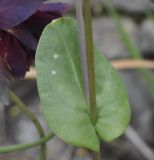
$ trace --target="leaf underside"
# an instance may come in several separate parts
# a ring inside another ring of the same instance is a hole
[[[36,59],[37,83],[43,109],[43,112],[49,127],[56,135],[66,142],[78,146],[87,148],[95,151],[99,151],[99,139],[106,141],[111,141],[120,136],[127,127],[130,119],[130,109],[127,96],[127,93],[123,84],[118,74],[103,55],[95,48],[94,51],[95,61],[96,83],[98,118],[95,126],[93,126],[90,119],[90,115],[88,103],[86,101],[83,85],[79,51],[79,45],[78,43],[76,22],[71,18],[61,18],[54,21],[46,27],[41,37],[37,50]]]

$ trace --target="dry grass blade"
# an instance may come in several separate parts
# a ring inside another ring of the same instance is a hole
[[[148,69],[154,69],[154,61],[150,60],[137,60],[129,59],[125,59],[123,60],[115,60],[111,61],[111,62],[113,66],[114,67],[119,70],[135,69],[143,68]],[[32,79],[30,80],[36,79],[36,71],[34,67],[32,67],[31,66],[30,71],[27,72],[25,78],[26,79]]]

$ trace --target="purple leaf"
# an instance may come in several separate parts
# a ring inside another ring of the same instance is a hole
[[[9,35],[5,32],[0,30],[0,59],[3,60],[6,56],[8,46],[9,40]]]
[[[10,72],[11,72],[13,76],[18,77],[23,77],[28,69],[29,65],[29,60],[28,56],[26,52],[15,38],[11,39],[10,40],[10,41],[8,49],[7,61],[10,68]]]
[[[40,36],[45,26],[49,23],[54,19],[59,18],[60,16],[53,13],[54,14],[52,14],[45,12],[37,11],[36,13],[27,20],[24,23],[25,26],[34,34],[37,39],[39,39]]]
[[[11,34],[15,37],[26,47],[34,51],[35,51],[38,43],[38,41],[31,32],[25,25],[21,24],[18,25],[11,29],[7,30],[7,32]],[[37,26],[36,27],[37,29]]]
[[[2,71],[4,66],[5,65],[11,74],[16,77],[23,77],[25,74],[28,68],[30,63],[30,59],[26,51],[18,41],[18,40],[11,35],[3,31],[0,31],[0,60],[4,63],[1,67]]]
[[[52,12],[57,14],[61,15],[66,12],[69,8],[69,5],[65,3],[51,3],[50,1],[47,1],[43,2],[43,3],[39,9],[39,11],[51,12],[52,14]]]
[[[40,6],[41,5],[43,0],[0,0],[0,29],[9,29],[24,21],[37,11]]]

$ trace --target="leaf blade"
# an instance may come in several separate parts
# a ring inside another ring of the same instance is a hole
[[[81,83],[82,83],[79,54],[79,48],[77,44],[77,40],[76,31],[74,30],[75,26],[74,21],[65,20],[65,17],[62,21],[58,20],[55,21],[55,29],[54,24],[48,26],[44,32],[48,35],[54,37],[54,42],[46,37],[42,38],[42,41],[49,41],[49,45],[44,44],[47,46],[42,50],[46,50],[51,47],[51,43],[54,47],[52,47],[53,51],[53,55],[47,55],[50,57],[38,57],[43,52],[38,47],[37,55],[36,59],[37,59],[36,63],[37,73],[39,75],[43,75],[42,68],[46,70],[47,72],[52,74],[50,80],[53,82],[47,82],[48,80],[43,84],[42,83],[43,80],[38,76],[38,86],[44,86],[40,87],[40,94],[42,98],[42,103],[44,107],[43,111],[50,128],[52,128],[55,133],[66,142],[98,151],[99,149],[99,141],[94,128],[90,121],[88,106],[87,106],[84,95]],[[62,40],[65,36],[65,40],[70,44],[66,48],[66,42]],[[50,65],[47,66],[43,59],[47,60],[50,59],[50,62],[46,62]],[[48,111],[49,105],[52,106],[52,111]],[[45,98],[49,95],[45,95],[47,94],[51,95],[49,99]],[[53,94],[49,89],[49,88],[55,92]],[[50,83],[50,87],[45,84]],[[70,54],[69,50],[73,51]],[[60,97],[57,101],[57,96]],[[63,29],[63,33],[61,37],[61,35]],[[56,34],[54,36],[54,30]],[[56,40],[59,43],[55,43]],[[57,59],[53,58],[57,56]],[[59,25],[61,25],[60,30]],[[40,43],[44,43],[40,41]],[[53,106],[58,105],[55,107]],[[50,31],[50,33],[47,32]]]
[[[50,129],[57,135],[66,142],[78,146],[87,148],[95,151],[99,151],[99,137],[103,140],[110,141],[121,135],[127,127],[130,119],[130,110],[127,97],[127,94],[123,84],[116,71],[112,67],[105,57],[100,54],[95,48],[94,52],[95,56],[96,84],[98,111],[98,119],[95,126],[92,125],[90,118],[89,106],[86,101],[85,95],[83,91],[83,82],[82,78],[77,34],[77,29],[75,21],[70,18],[60,18],[47,26],[43,33],[39,43],[36,56],[36,60],[37,82],[44,113]]]
[[[120,136],[123,133],[127,127],[130,121],[131,114],[130,107],[129,105],[127,92],[123,83],[119,75],[103,55],[96,49],[95,50],[95,60],[96,80],[96,85],[97,103],[99,112],[98,113],[98,120],[95,126],[97,132],[101,139],[108,142],[113,140]],[[101,84],[103,84],[102,87],[101,86],[100,88]]]

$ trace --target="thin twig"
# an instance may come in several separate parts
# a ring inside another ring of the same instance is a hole
[[[32,121],[38,131],[39,134],[42,139],[45,135],[44,131],[40,123],[37,118],[32,112],[27,109],[27,107],[20,99],[13,91],[9,91],[9,94],[12,101],[16,103],[20,110]],[[42,160],[46,160],[46,149],[47,151],[46,147],[46,143],[43,143],[41,146],[41,155],[40,159]]]
[[[128,59],[125,59],[121,60],[112,60],[111,62],[114,68],[121,70],[134,69],[138,69],[142,68],[149,69],[154,69],[154,61],[152,60],[138,60]],[[36,79],[36,72],[34,67],[31,67],[30,71],[28,71],[25,77],[25,79]]]
[[[154,61],[150,60],[137,60],[128,59],[124,60],[116,60],[112,61],[112,65],[117,69],[136,69],[143,68],[150,69],[154,69]]]

